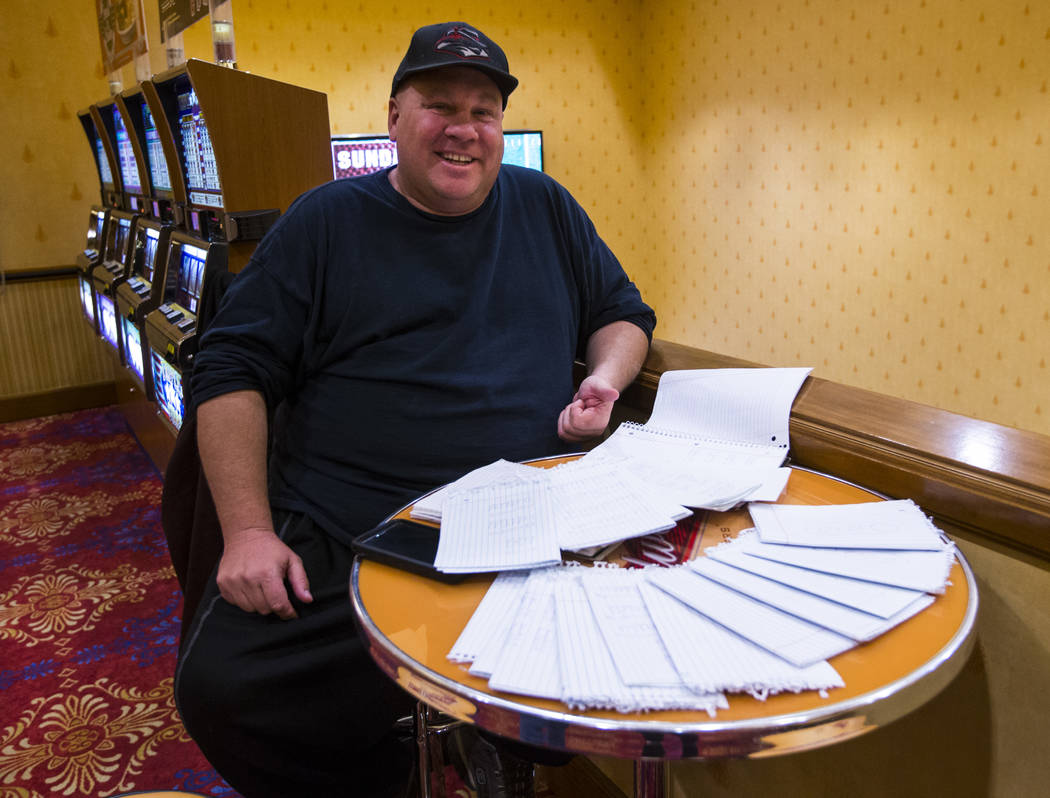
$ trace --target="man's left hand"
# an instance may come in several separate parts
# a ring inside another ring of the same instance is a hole
[[[558,420],[558,436],[566,441],[577,442],[596,437],[604,432],[609,423],[613,406],[620,393],[605,379],[597,375],[591,375],[583,380],[572,402],[563,409]]]

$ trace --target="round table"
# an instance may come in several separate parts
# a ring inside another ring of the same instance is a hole
[[[884,725],[921,706],[948,684],[963,666],[975,642],[978,595],[973,573],[958,550],[947,589],[925,610],[876,639],[830,659],[846,684],[822,697],[817,691],[777,694],[762,702],[748,695],[728,694],[729,708],[713,718],[700,711],[669,711],[623,714],[612,711],[574,711],[559,702],[491,691],[486,680],[469,674],[466,666],[445,659],[495,575],[475,575],[457,584],[444,584],[358,557],[352,570],[350,592],[360,627],[379,666],[406,691],[441,712],[503,736],[523,742],[576,753],[634,759],[636,794],[648,798],[665,792],[665,763],[671,760],[772,756],[810,749],[853,738]],[[882,500],[879,495],[816,472],[794,469],[779,504],[840,504]],[[752,525],[745,509],[705,514],[702,540],[694,555]],[[538,462],[541,467],[564,462],[559,458]]]

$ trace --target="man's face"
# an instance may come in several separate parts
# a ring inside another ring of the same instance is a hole
[[[495,182],[503,155],[502,98],[497,85],[481,71],[467,67],[451,66],[428,71],[406,80],[389,103],[388,126],[390,138],[397,143],[398,165],[390,177],[394,187],[419,209],[438,215],[457,215],[470,212],[482,204]]]

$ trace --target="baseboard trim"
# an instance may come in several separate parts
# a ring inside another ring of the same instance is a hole
[[[116,404],[117,396],[115,382],[107,381],[0,399],[0,423],[15,421]]]

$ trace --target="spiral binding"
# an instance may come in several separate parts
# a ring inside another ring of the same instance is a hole
[[[624,429],[626,435],[633,435],[636,431],[657,436],[686,441],[696,444],[711,444],[736,448],[766,450],[771,449],[788,449],[788,443],[779,444],[775,443],[764,444],[713,438],[698,435],[684,431],[656,428],[636,422],[627,421],[620,424],[620,429]]]

